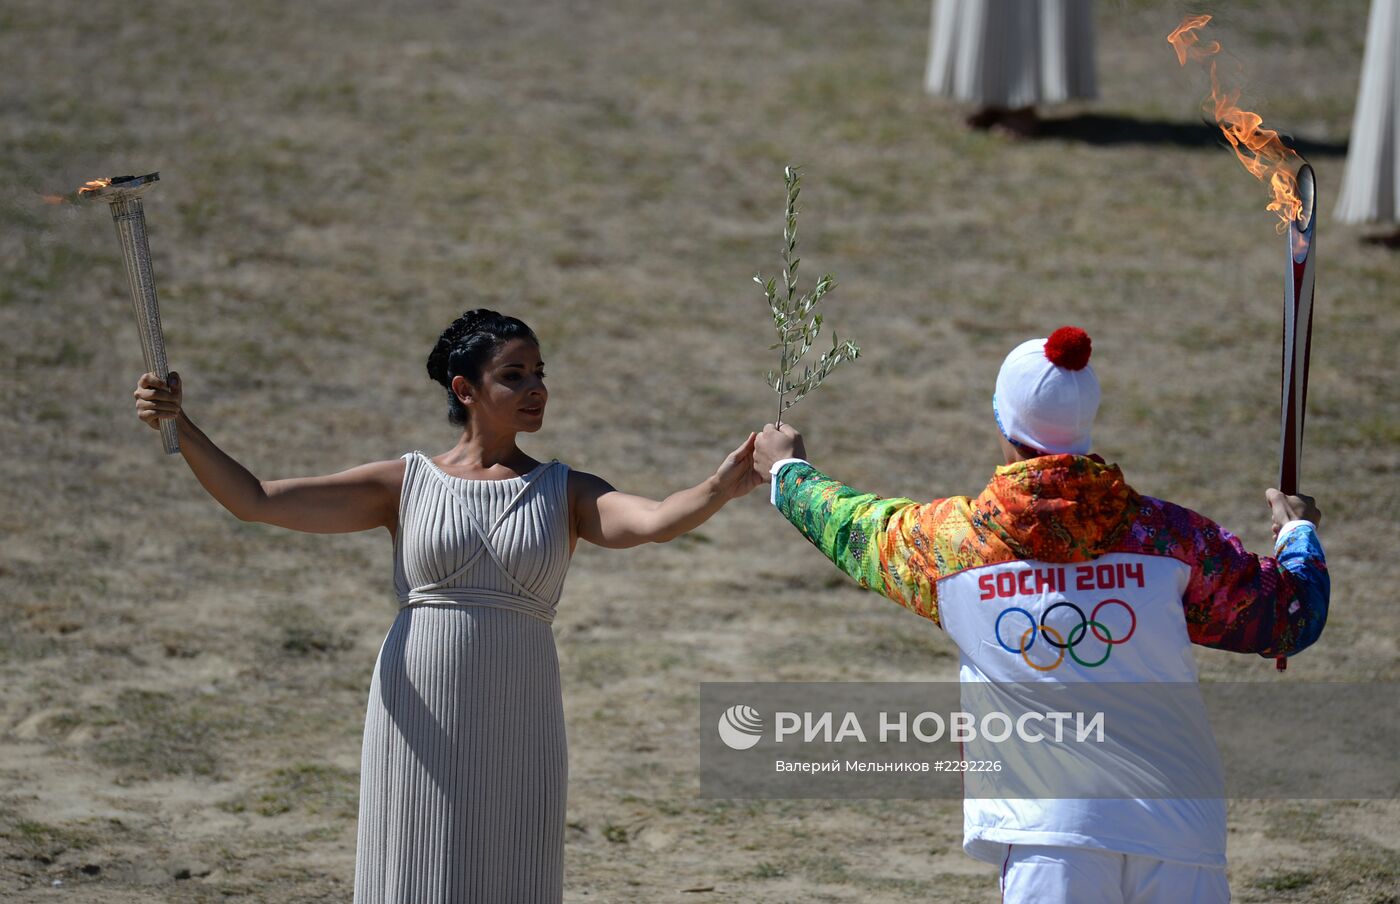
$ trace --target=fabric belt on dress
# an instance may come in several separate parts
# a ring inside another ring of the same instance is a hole
[[[555,609],[539,600],[500,591],[471,588],[446,588],[436,587],[413,591],[398,597],[400,608],[421,605],[477,606],[512,610],[552,625]]]

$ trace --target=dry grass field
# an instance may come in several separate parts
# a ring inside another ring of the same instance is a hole
[[[417,448],[436,454],[456,440],[422,364],[439,332],[461,310],[483,304],[523,317],[542,336],[553,396],[545,428],[522,445],[652,495],[697,481],[771,412],[767,315],[751,274],[776,270],[784,163],[804,165],[803,274],[836,273],[827,314],[864,352],[791,414],[819,466],[867,490],[921,497],[978,491],[997,459],[988,401],[998,362],[1014,343],[1072,321],[1093,334],[1104,396],[1097,441],[1140,490],[1193,506],[1267,548],[1263,492],[1275,475],[1283,247],[1258,186],[1199,123],[1203,74],[1180,69],[1164,40],[1186,3],[1099,2],[1101,101],[1055,110],[1045,138],[1018,143],[961,129],[959,110],[923,95],[927,0],[402,2],[211,3],[8,0],[0,9],[0,347],[5,363],[0,430],[0,898],[25,902],[347,901],[351,895],[360,732],[372,663],[394,612],[388,534],[312,536],[236,521],[135,418],[130,392],[143,367],[107,212],[40,201],[95,176],[161,171],[147,207],[168,343],[192,419],[261,478],[329,472]],[[963,856],[958,802],[698,800],[696,688],[704,680],[952,680],[956,654],[931,625],[846,583],[754,493],[676,543],[621,552],[579,548],[556,622],[572,751],[566,898],[569,902],[994,902],[994,871]],[[1400,413],[1393,358],[1400,341],[1400,259],[1333,220],[1364,34],[1366,2],[1216,2],[1218,34],[1243,68],[1248,104],[1296,137],[1318,172],[1320,265],[1304,486],[1321,504],[1335,595],[1326,634],[1279,679],[1265,660],[1200,650],[1204,679],[1393,681],[1400,677],[1397,538]],[[1231,877],[1237,901],[1395,902],[1400,880],[1400,809],[1394,801],[1232,803]]]

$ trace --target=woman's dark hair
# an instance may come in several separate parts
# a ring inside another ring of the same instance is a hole
[[[449,399],[448,419],[454,426],[465,427],[469,420],[468,410],[451,389],[452,378],[460,374],[473,384],[479,383],[483,367],[502,345],[512,339],[524,338],[538,345],[538,338],[523,321],[488,309],[479,308],[465,312],[443,331],[427,360],[426,366],[429,377],[446,388]]]

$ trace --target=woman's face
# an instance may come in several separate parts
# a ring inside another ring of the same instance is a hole
[[[541,428],[548,394],[544,381],[544,363],[540,357],[538,345],[527,339],[518,338],[507,341],[483,367],[479,383],[474,386],[462,376],[453,377],[453,391],[466,401],[472,426],[503,432],[534,432]]]

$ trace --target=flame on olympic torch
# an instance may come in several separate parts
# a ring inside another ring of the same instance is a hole
[[[113,180],[105,178],[88,181],[77,189],[77,194],[81,195],[95,191],[110,185]]]
[[[1189,60],[1209,64],[1211,95],[1205,105],[1243,167],[1254,176],[1270,186],[1273,198],[1266,208],[1279,216],[1278,232],[1282,233],[1301,215],[1303,205],[1299,196],[1296,172],[1303,162],[1301,156],[1283,144],[1277,131],[1262,127],[1262,116],[1238,107],[1239,89],[1225,91],[1221,89],[1215,56],[1222,50],[1219,41],[1202,42],[1199,32],[1213,18],[1207,14],[1186,17],[1167,39],[1173,47],[1182,66]]]
[[[109,186],[113,180],[109,179],[88,180],[71,194],[40,194],[39,197],[42,202],[49,205],[62,205],[71,203],[105,187]]]

